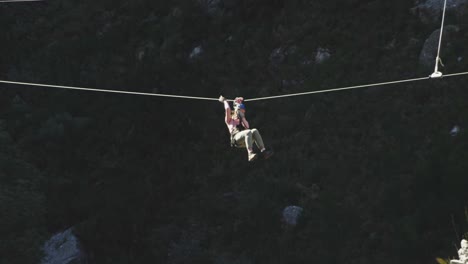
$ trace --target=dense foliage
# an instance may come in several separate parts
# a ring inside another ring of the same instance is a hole
[[[92,263],[430,263],[437,257],[455,256],[454,245],[466,229],[465,208],[468,195],[468,135],[463,129],[468,123],[466,76],[347,91],[247,103],[249,123],[260,130],[267,144],[276,150],[271,161],[248,164],[245,151],[230,149],[221,104],[217,102],[109,94],[1,84],[0,177],[0,249],[1,263],[37,263],[40,256],[40,245],[49,234],[74,226]],[[2,59],[0,63],[0,79],[111,89],[199,96],[215,98],[222,94],[228,97],[242,96],[249,98],[425,76],[433,70],[419,65],[419,55],[425,40],[440,24],[422,24],[410,10],[416,2],[406,0],[388,1],[330,0],[326,1],[242,0],[207,1],[199,0],[156,1],[152,0],[91,1],[51,0],[44,3],[0,4]],[[460,30],[451,46],[443,45],[444,72],[467,71],[465,44],[468,40],[468,27],[448,15],[448,23],[458,24]],[[298,226],[290,229],[281,223],[281,213],[284,207],[292,204],[304,207],[304,214]],[[328,50],[332,56],[321,64],[313,63],[318,49]],[[456,124],[463,131],[453,138],[448,132]],[[202,53],[190,58],[192,50],[200,45]]]

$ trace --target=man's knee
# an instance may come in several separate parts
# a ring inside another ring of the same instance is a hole
[[[260,132],[256,129],[255,128],[251,130],[253,134],[258,136],[259,134],[260,136]]]

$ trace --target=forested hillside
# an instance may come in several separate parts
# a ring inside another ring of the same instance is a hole
[[[0,263],[40,263],[42,243],[54,233],[73,227],[82,244],[89,263],[211,263],[215,264],[286,263],[435,263],[435,257],[456,257],[455,245],[468,230],[466,212],[468,193],[468,113],[466,75],[336,92],[258,101],[246,102],[248,121],[261,132],[265,142],[276,154],[267,161],[248,162],[245,150],[230,148],[222,103],[209,101],[117,94],[0,84]],[[0,80],[40,83],[151,93],[158,93],[215,98],[219,96],[253,98],[429,76],[433,71],[433,64],[424,64],[421,54],[428,40],[440,27],[440,14],[425,22],[414,8],[422,2],[403,0],[329,0],[325,1],[245,0],[145,0],[93,1],[50,0],[32,3],[0,3]],[[461,11],[466,10],[466,3],[448,11],[441,52],[444,73],[468,72],[468,21]],[[282,210],[291,204],[304,209],[296,227],[282,222]],[[436,49],[432,49],[430,61],[435,61]],[[449,134],[455,125],[461,131]]]

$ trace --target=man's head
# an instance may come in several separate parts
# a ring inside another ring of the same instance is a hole
[[[245,105],[243,104],[240,104],[236,105],[236,110],[241,112],[244,113],[245,113]]]

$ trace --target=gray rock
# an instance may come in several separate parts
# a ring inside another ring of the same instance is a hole
[[[192,50],[192,51],[189,56],[190,59],[194,59],[199,58],[204,51],[201,45],[200,45],[196,47]]]
[[[298,48],[295,44],[291,46],[285,47],[279,47],[273,50],[271,53],[269,58],[271,63],[275,66],[278,66],[285,61],[285,59],[289,56],[297,56],[298,54]]]
[[[428,0],[423,3],[421,3],[413,8],[411,10],[413,14],[417,15],[422,23],[427,24],[441,22],[441,17],[443,10],[444,0]],[[454,13],[457,18],[461,18],[465,16],[468,12],[468,0],[447,0],[447,4],[446,13]]]
[[[76,264],[86,264],[86,257],[84,253],[81,249],[80,243],[76,236],[72,232],[71,228],[60,233],[56,234],[46,241],[43,247],[44,257],[41,262],[41,264],[67,264],[71,263]]]
[[[272,64],[277,65],[281,64],[284,60],[286,56],[286,51],[281,47],[274,49],[270,55],[270,60]]]
[[[219,14],[221,12],[222,8],[222,0],[196,0],[201,6],[204,11],[208,14],[213,15]]]
[[[420,54],[419,61],[422,66],[434,66],[436,55],[437,57],[438,42],[439,44],[440,29],[433,32],[426,40],[423,46],[422,50]],[[456,34],[459,32],[459,28],[456,26],[450,25],[445,27],[444,26],[444,30],[442,38],[442,48],[446,48],[452,46],[451,41],[456,38]]]
[[[296,206],[286,206],[288,207],[284,208],[282,215],[283,222],[288,225],[291,226],[296,226],[301,215],[302,215],[303,209],[302,207]]]
[[[238,5],[239,1],[240,0],[195,0],[201,7],[203,11],[209,15],[215,16],[224,15],[222,14],[226,12],[225,11]]]
[[[460,132],[460,127],[457,125],[456,125],[451,129],[450,134],[452,136],[457,136]]]
[[[147,55],[149,53],[153,50],[154,50],[155,46],[154,42],[150,41],[146,43],[145,43],[138,48],[137,48],[135,56],[140,63]]]
[[[329,50],[324,48],[319,47],[316,52],[315,58],[315,62],[316,64],[320,64],[324,62],[330,58],[331,56],[331,54]]]

